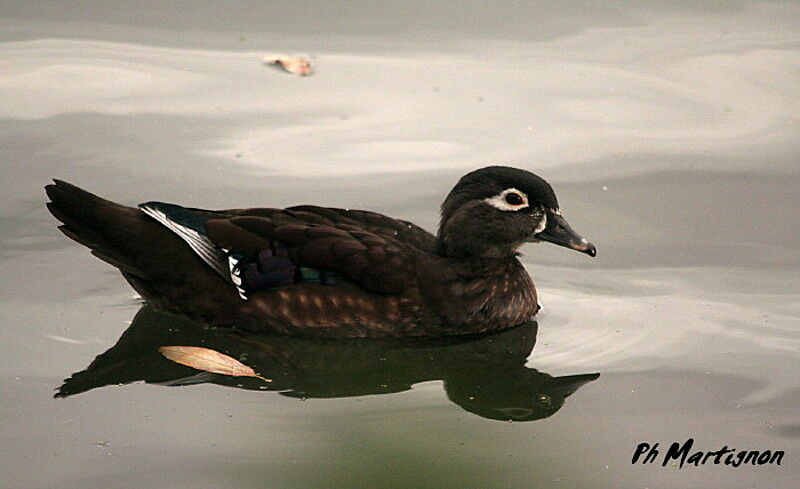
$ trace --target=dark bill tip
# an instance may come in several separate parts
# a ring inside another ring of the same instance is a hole
[[[597,252],[596,251],[596,247],[591,243],[587,243],[584,249],[576,248],[577,250],[582,252],[592,257],[596,257]]]

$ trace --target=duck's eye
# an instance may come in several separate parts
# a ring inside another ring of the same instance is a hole
[[[505,195],[505,202],[511,205],[516,206],[523,205],[524,201],[523,197],[519,194],[514,192],[511,192]]]
[[[526,208],[529,204],[526,195],[522,192],[515,188],[507,188],[498,194],[490,198],[485,199],[484,202],[502,211],[516,212]]]

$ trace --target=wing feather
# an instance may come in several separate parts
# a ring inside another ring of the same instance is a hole
[[[185,208],[171,204],[153,202],[140,205],[142,211],[174,232],[208,265],[238,289],[240,295],[246,300],[247,285],[259,284],[260,289],[287,286],[302,280],[325,284],[337,283],[338,276],[371,291],[384,294],[399,294],[415,281],[414,265],[418,254],[434,247],[435,239],[431,234],[412,224],[370,212],[303,206],[286,209],[244,209],[225,211],[209,211]]]
[[[165,211],[164,206],[159,206],[158,203],[149,203],[138,206],[142,211],[171,230],[187,243],[196,254],[207,264],[224,278],[229,279],[226,256],[224,251],[218,248],[208,237],[197,230],[176,221],[169,217]]]
[[[254,249],[269,243],[279,242],[285,245],[292,262],[301,267],[308,267],[340,275],[370,291],[385,294],[399,294],[414,280],[413,265],[419,250],[389,237],[376,234],[359,227],[351,222],[337,223],[328,218],[324,224],[317,220],[310,222],[303,219],[304,212],[294,211],[277,211],[272,216],[262,212],[257,215],[241,215],[227,219],[211,219],[206,224],[209,238],[220,247],[227,249],[232,253],[252,253]]]

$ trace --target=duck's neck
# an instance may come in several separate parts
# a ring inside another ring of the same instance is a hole
[[[508,261],[515,260],[518,255],[517,249],[519,245],[515,243],[490,243],[482,241],[465,239],[450,239],[446,236],[441,234],[437,237],[436,252],[441,257],[453,260],[457,260],[481,262],[487,262]]]

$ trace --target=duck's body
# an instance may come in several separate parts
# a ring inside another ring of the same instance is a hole
[[[516,249],[526,240],[557,240],[546,233],[547,219],[560,220],[555,196],[547,183],[530,173],[505,167],[490,167],[465,176],[442,206],[443,218],[438,237],[408,222],[366,211],[301,206],[284,209],[249,209],[210,211],[154,202],[134,208],[112,203],[59,180],[47,187],[50,211],[63,223],[62,232],[92,249],[95,255],[117,267],[140,294],[155,306],[211,322],[287,334],[327,337],[371,337],[436,336],[477,333],[508,328],[530,319],[538,309],[535,286],[517,258]],[[593,246],[562,226],[562,244],[594,255]],[[525,202],[518,204],[490,200],[506,196],[510,188]],[[537,186],[544,186],[546,202],[533,204]]]

